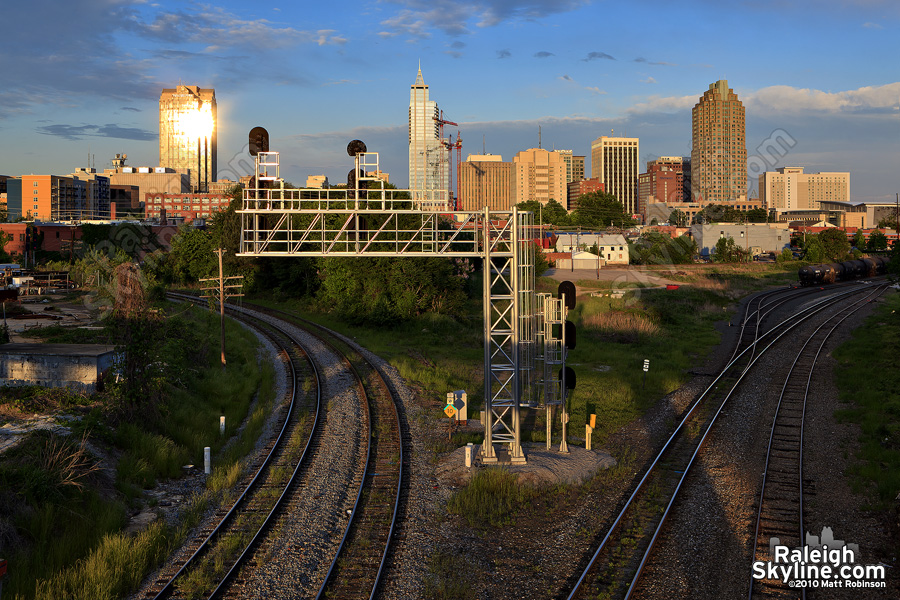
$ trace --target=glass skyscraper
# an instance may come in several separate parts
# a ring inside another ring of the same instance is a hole
[[[425,83],[419,66],[415,83],[411,86],[409,112],[409,188],[413,193],[414,200],[441,200],[446,201],[449,197],[450,168],[448,150],[442,145],[440,137],[440,113],[436,102],[429,100],[429,88]]]
[[[217,109],[214,89],[203,89],[196,86],[179,85],[173,89],[164,89],[161,94],[159,105],[159,145],[160,153],[159,166],[190,170],[191,186],[194,191],[206,191],[209,183],[217,180]]]

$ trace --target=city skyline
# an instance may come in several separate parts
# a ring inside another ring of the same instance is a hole
[[[301,186],[308,175],[323,174],[336,183],[344,180],[351,165],[344,149],[356,137],[381,154],[381,169],[400,174],[408,172],[408,89],[419,62],[446,119],[460,123],[464,157],[484,151],[509,157],[538,145],[538,127],[544,149],[572,149],[576,155],[589,155],[591,141],[603,135],[641,138],[640,171],[656,156],[690,156],[692,108],[711,82],[726,78],[746,107],[749,184],[753,195],[759,168],[801,166],[810,171],[850,171],[852,200],[892,200],[899,186],[895,174],[900,134],[900,77],[877,58],[895,54],[900,7],[886,1],[764,2],[726,7],[702,0],[681,3],[676,10],[655,0],[616,5],[601,2],[533,0],[514,4],[499,0],[472,4],[443,1],[345,2],[339,5],[256,8],[230,1],[211,5],[78,0],[65,9],[43,0],[9,7],[9,22],[20,23],[0,41],[0,53],[6,76],[0,102],[0,170],[1,174],[68,173],[85,164],[90,153],[99,171],[119,152],[129,154],[129,164],[154,166],[158,159],[158,101],[161,91],[181,83],[216,89],[219,118],[219,178],[249,171],[243,151],[249,129],[260,124],[271,132],[271,149],[282,152],[282,175]]]

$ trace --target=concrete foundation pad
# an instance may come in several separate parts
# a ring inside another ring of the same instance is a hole
[[[465,447],[458,448],[440,460],[435,469],[436,476],[443,481],[457,486],[466,485],[478,468],[501,467],[518,476],[520,482],[536,485],[579,484],[590,478],[600,470],[614,466],[617,462],[610,454],[602,450],[586,450],[582,447],[569,444],[567,453],[560,453],[558,441],[551,450],[546,450],[546,443],[524,443],[523,448],[527,459],[527,463],[515,463],[510,460],[506,447],[495,444],[497,462],[491,465],[482,465],[480,445],[475,446],[478,450],[475,467],[465,468]]]

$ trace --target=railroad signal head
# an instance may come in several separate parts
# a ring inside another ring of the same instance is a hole
[[[575,348],[576,344],[576,328],[574,323],[568,320],[566,320],[564,325],[565,329],[564,331],[565,335],[565,347],[570,350]]]
[[[254,127],[249,134],[249,152],[252,156],[256,156],[261,152],[269,152],[269,135],[266,129],[262,127]]]
[[[563,379],[563,375],[565,374],[565,388],[568,390],[574,390],[576,386],[576,375],[573,369],[569,366],[565,366],[564,368],[560,369],[559,374],[559,379],[562,383]]]
[[[349,156],[354,157],[361,153],[367,152],[367,148],[365,143],[362,141],[357,139],[352,141],[348,143],[347,151]]]
[[[558,294],[559,298],[563,299],[567,309],[574,309],[576,300],[575,301],[576,290],[575,285],[569,281],[562,281],[558,287]]]

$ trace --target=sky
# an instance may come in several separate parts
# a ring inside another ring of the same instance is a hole
[[[270,133],[270,150],[280,152],[282,178],[301,186],[309,175],[326,174],[332,183],[342,183],[353,164],[345,149],[351,139],[362,139],[398,188],[408,186],[407,109],[418,66],[446,120],[457,122],[444,133],[463,137],[462,155],[494,153],[509,161],[517,151],[539,146],[549,149],[569,149],[589,159],[591,141],[602,135],[639,137],[642,164],[659,156],[691,155],[691,109],[711,83],[725,78],[745,105],[751,197],[758,173],[784,166],[804,166],[808,172],[849,171],[852,201],[893,200],[900,187],[900,4],[894,0],[703,0],[614,2],[610,0],[341,0],[281,3],[85,0],[33,0],[4,5],[4,30],[0,40],[0,174],[67,174],[89,162],[102,171],[116,153],[127,153],[129,166],[158,165],[158,103],[161,90],[181,83],[215,89],[218,108],[218,176],[232,178],[253,172],[246,142],[250,128],[263,125]]]

